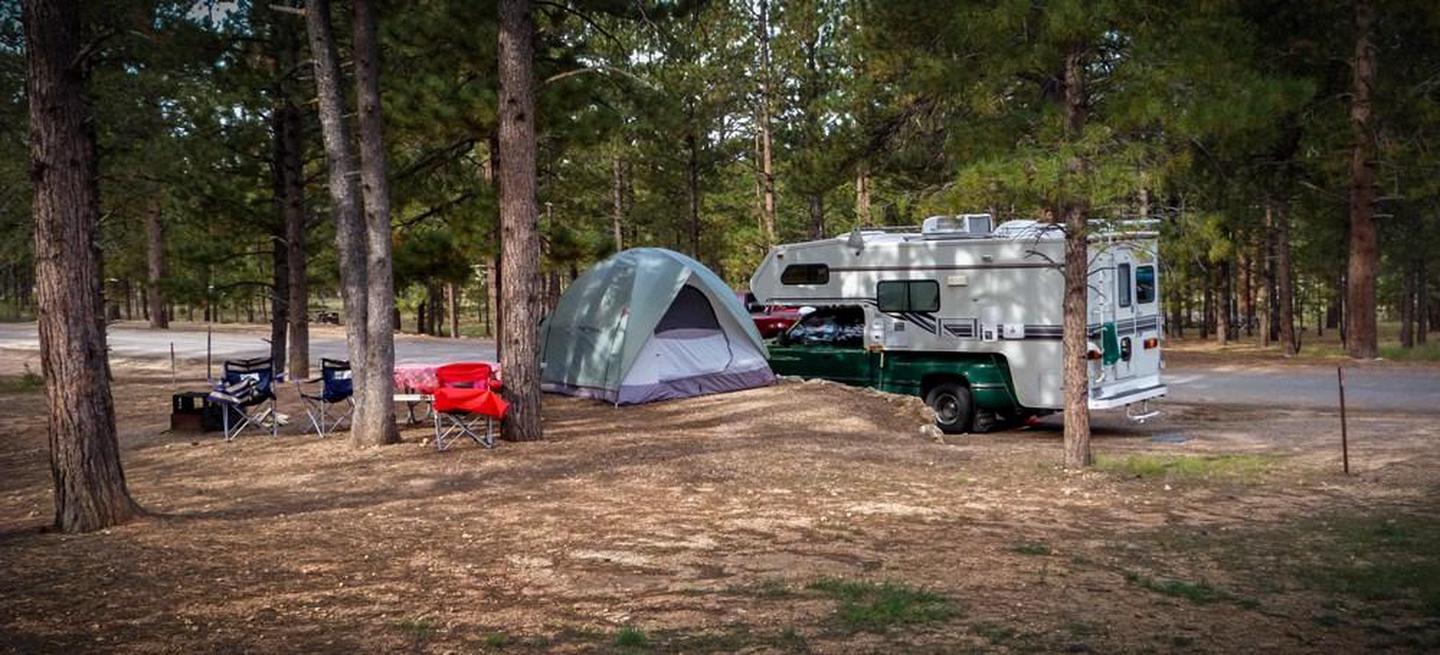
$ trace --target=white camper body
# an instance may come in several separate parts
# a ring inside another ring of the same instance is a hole
[[[858,230],[846,236],[774,247],[754,274],[749,288],[763,304],[863,307],[865,319],[863,346],[870,353],[882,353],[879,366],[884,367],[885,357],[931,358],[939,365],[964,369],[965,355],[981,356],[1008,369],[1010,400],[1024,413],[1062,409],[1063,235],[1058,228],[1033,221],[1010,221],[992,230],[988,214],[929,218],[921,231]],[[1090,408],[1103,409],[1126,406],[1166,394],[1161,378],[1161,313],[1156,235],[1133,223],[1095,230],[1090,240],[1088,313]],[[925,383],[914,381],[900,390],[926,396]],[[874,386],[898,386],[881,371]],[[934,366],[920,366],[917,370],[933,376]],[[771,361],[779,374],[786,368]],[[987,404],[976,398],[976,410]]]

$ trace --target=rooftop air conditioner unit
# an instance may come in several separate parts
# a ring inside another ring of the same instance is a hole
[[[926,238],[974,238],[988,236],[992,230],[992,219],[991,214],[976,214],[946,215],[933,216],[925,219],[922,228],[922,235]]]

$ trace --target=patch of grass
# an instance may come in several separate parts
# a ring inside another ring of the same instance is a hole
[[[1011,551],[1018,554],[1032,556],[1047,556],[1052,554],[1052,550],[1048,545],[1038,542],[1025,542],[1014,545],[1010,549]]]
[[[1384,359],[1398,361],[1429,362],[1440,362],[1440,342],[1429,342],[1410,348],[1404,348],[1397,344],[1385,344],[1380,346],[1380,356]]]
[[[430,618],[422,616],[411,619],[404,619],[396,622],[395,627],[409,636],[412,641],[414,650],[418,650],[437,633],[437,626]]]
[[[894,582],[872,582],[826,578],[809,585],[808,589],[820,592],[839,601],[835,617],[844,630],[850,633],[862,632],[883,633],[896,626],[928,623],[943,621],[958,615],[959,611],[955,604],[943,596]]]
[[[1308,528],[1302,534],[1311,542],[1306,550],[1309,556],[1295,564],[1294,571],[1301,584],[1307,587],[1356,597],[1368,601],[1407,601],[1423,614],[1440,618],[1440,547],[1440,522],[1431,517],[1412,515],[1390,515],[1386,516],[1346,516],[1332,517]]]
[[[1232,602],[1243,607],[1253,608],[1259,605],[1256,601],[1244,598],[1203,581],[1193,582],[1170,578],[1155,578],[1133,572],[1126,572],[1125,577],[1126,581],[1140,588],[1166,595],[1185,599],[1195,604],[1202,605],[1220,602]]]
[[[29,393],[44,389],[44,380],[42,376],[36,373],[26,364],[23,373],[17,376],[0,376],[0,393]]]
[[[649,643],[649,638],[643,631],[629,626],[624,626],[614,636],[613,643],[616,647],[628,649],[637,649],[646,647]]]
[[[725,591],[729,593],[752,596],[758,598],[772,600],[793,597],[797,593],[781,579],[770,579],[751,585],[738,585],[727,587]]]
[[[978,622],[973,625],[972,629],[975,633],[988,641],[992,644],[1000,644],[1012,640],[1019,634],[1017,630],[1012,627],[1003,624],[992,622]]]
[[[508,634],[501,632],[487,634],[484,638],[484,642],[487,647],[495,649],[504,648],[509,642]]]
[[[1216,455],[1194,456],[1135,454],[1122,456],[1097,455],[1095,466],[1100,470],[1138,478],[1197,479],[1254,479],[1271,470],[1277,464],[1274,456],[1252,455]]]

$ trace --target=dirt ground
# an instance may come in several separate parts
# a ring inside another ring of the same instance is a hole
[[[79,537],[46,531],[52,505],[40,392],[7,386],[0,393],[0,651],[247,652],[1254,652],[1422,651],[1440,648],[1440,504],[1440,430],[1433,415],[1352,415],[1352,476],[1340,474],[1337,417],[1319,412],[1167,405],[1164,418],[1139,426],[1111,414],[1095,415],[1098,468],[1078,474],[1061,471],[1058,421],[995,434],[936,439],[920,429],[927,419],[917,401],[823,383],[790,382],[758,390],[629,408],[547,395],[544,442],[433,450],[425,426],[406,429],[402,445],[368,449],[300,434],[293,390],[284,391],[282,409],[296,419],[277,439],[256,432],[236,440],[166,433],[170,372],[124,362],[115,371],[123,456],[131,492],[152,514],[143,521]],[[22,360],[0,353],[0,373],[14,380]],[[199,371],[189,370],[181,387],[197,388]]]

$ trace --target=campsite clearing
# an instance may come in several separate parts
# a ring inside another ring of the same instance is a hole
[[[1136,427],[1111,414],[1096,414],[1097,470],[1073,475],[1058,469],[1060,433],[1053,419],[1035,428],[978,436],[926,437],[919,400],[822,383],[797,383],[628,408],[557,396],[545,397],[546,442],[436,452],[421,445],[428,428],[409,429],[401,446],[355,450],[344,440],[300,436],[294,422],[278,439],[251,435],[226,445],[216,437],[164,434],[169,372],[128,362],[116,368],[116,392],[127,477],[150,519],[86,536],[42,532],[52,510],[44,428],[33,386],[0,384],[0,640],[0,650],[566,652],[868,652],[968,650],[1138,652],[1432,650],[1440,646],[1440,523],[1440,430],[1433,414],[1357,413],[1351,420],[1353,477],[1339,474],[1335,418],[1330,412],[1168,404],[1164,419]],[[21,374],[18,355],[3,354],[0,371],[7,381]],[[281,411],[298,412],[287,389]],[[200,370],[181,371],[195,387]]]

